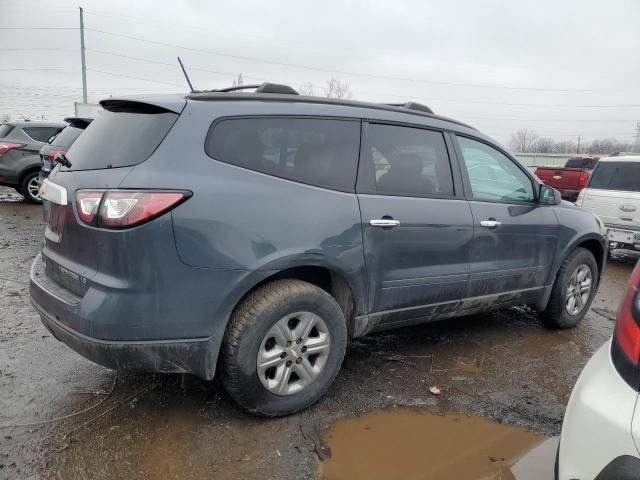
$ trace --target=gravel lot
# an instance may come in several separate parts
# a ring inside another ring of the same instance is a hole
[[[316,478],[320,461],[331,455],[325,437],[334,420],[388,407],[416,407],[439,412],[466,412],[549,435],[559,435],[565,405],[579,373],[595,349],[610,337],[615,313],[636,256],[616,256],[610,261],[593,308],[579,327],[570,331],[545,331],[528,309],[514,309],[360,338],[349,348],[343,369],[325,399],[299,415],[273,420],[254,419],[233,406],[218,384],[180,375],[119,375],[85,360],[54,339],[41,324],[28,298],[28,270],[40,244],[43,229],[41,207],[24,203],[13,190],[0,188],[0,478],[92,479],[149,478]],[[438,385],[442,394],[434,397],[428,389]],[[431,438],[426,431],[423,440],[426,449]]]

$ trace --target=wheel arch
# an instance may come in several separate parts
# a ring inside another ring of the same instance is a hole
[[[550,284],[546,286],[542,298],[535,304],[535,308],[540,311],[545,309],[549,300],[561,266],[565,258],[578,248],[584,248],[591,252],[595,259],[598,270],[597,280],[599,285],[605,264],[606,252],[606,242],[601,235],[593,233],[576,238],[568,244],[557,258],[553,268]]]

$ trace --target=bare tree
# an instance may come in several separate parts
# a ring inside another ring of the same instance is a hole
[[[313,84],[310,82],[306,82],[306,83],[300,86],[299,89],[299,93],[302,95],[309,96],[313,96],[315,95],[314,88]]]
[[[529,153],[535,151],[534,147],[536,143],[539,138],[538,134],[533,130],[528,129],[524,128],[517,131],[512,134],[509,143],[509,148],[513,151],[519,153]]]
[[[352,98],[352,93],[350,90],[350,86],[349,82],[343,82],[336,77],[332,77],[326,81],[325,89],[325,96],[329,98]]]
[[[241,73],[233,80],[232,87],[236,87],[243,86],[243,80],[242,73]]]
[[[537,139],[532,148],[537,153],[552,153],[554,149],[555,145],[554,140],[544,137],[540,137],[542,138]]]

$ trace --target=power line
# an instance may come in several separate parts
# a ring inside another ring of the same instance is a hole
[[[68,71],[67,69],[55,68],[35,67],[37,68],[0,68],[0,71]]]
[[[43,47],[27,47],[9,48],[1,47],[0,51],[71,51],[76,49],[69,48],[65,48]]]
[[[420,100],[466,104],[480,104],[493,105],[516,106],[553,107],[580,108],[617,108],[640,107],[640,104],[593,105],[550,104],[498,102],[460,100],[426,97],[421,97],[409,94],[405,95],[400,95],[387,92],[376,92],[360,90],[351,90],[355,93],[369,95],[373,95],[384,96],[407,99],[407,98]],[[148,63],[167,66],[175,69],[177,64],[164,62],[138,57],[120,54],[97,49],[86,48],[87,51],[133,60],[146,62]],[[212,73],[219,75],[236,77],[237,73],[219,71],[191,66],[188,66],[190,70],[202,71]],[[262,78],[245,75],[245,78],[253,80],[262,81]]]
[[[0,27],[0,30],[78,30],[78,27]]]
[[[120,77],[145,81],[155,83],[162,84],[184,88],[184,85],[175,83],[145,78],[116,73],[99,70],[94,69],[90,68],[87,68],[87,71]]]
[[[237,35],[237,32],[228,32],[227,35],[219,35],[211,33],[211,28],[204,28],[186,24],[169,23],[160,21],[149,21],[148,17],[119,14],[115,15],[102,12],[85,10],[86,14],[107,18],[113,18],[122,21],[129,19],[135,20],[137,24],[142,24],[180,31],[187,31],[193,34],[195,29],[206,33],[206,36],[220,37],[224,38],[230,35]],[[291,46],[291,40],[280,39],[271,37],[259,36],[241,32],[242,38],[248,38],[260,41],[263,46],[265,41],[279,43],[278,48],[285,48],[300,51],[328,54],[335,57],[336,51],[313,49],[304,49],[296,48]],[[574,73],[587,73],[592,76],[595,73],[591,70],[582,70],[570,69],[559,67],[550,67],[547,65],[533,65],[521,66],[507,65],[506,67],[493,65],[477,64],[472,64],[476,67],[481,67],[485,69],[492,68],[503,68],[530,71],[532,68],[537,70],[544,69],[548,69],[555,72],[559,70]],[[622,72],[608,70],[605,72],[596,72],[597,74],[618,75],[627,75],[628,77],[629,72]],[[449,64],[459,65],[459,63],[439,58],[435,58],[431,60],[435,63],[439,62]],[[352,49],[353,52],[360,56],[361,52]],[[299,44],[298,39],[296,39],[296,44]]]
[[[511,90],[544,91],[571,92],[600,92],[635,93],[640,92],[640,90],[620,90],[598,89],[565,89],[533,87],[500,86],[494,85],[449,82],[408,78],[364,73],[335,69],[331,69],[299,64],[276,61],[240,55],[235,55],[216,51],[185,46],[164,42],[145,39],[129,35],[116,33],[92,28],[86,28],[86,30],[111,36],[129,39],[151,44],[225,57],[248,61],[277,65],[286,67],[317,71],[334,74],[336,73],[362,77],[418,83],[434,84],[465,87],[496,89]]]
[[[166,66],[173,68],[174,70],[178,67],[176,63],[171,63],[158,61],[137,57],[120,54],[115,53],[97,49],[86,48],[87,51],[128,59],[139,61],[143,61],[148,63]],[[223,72],[214,70],[195,67],[189,65],[189,70],[193,70],[207,72],[219,75],[236,77],[239,73]],[[255,77],[247,77],[245,78],[256,79]]]

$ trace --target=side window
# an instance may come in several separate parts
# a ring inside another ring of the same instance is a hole
[[[294,118],[268,118],[243,118],[223,120],[214,125],[207,138],[205,148],[208,155],[217,160],[259,172],[291,180],[342,191],[354,191],[360,140],[360,122],[345,120]]]
[[[451,168],[443,135],[439,132],[417,128],[379,124],[371,124],[369,129],[371,150],[370,156],[375,172],[376,191],[382,193],[403,196],[452,196],[454,192]]]
[[[29,137],[36,141],[41,142],[46,142],[53,136],[60,132],[61,130],[60,128],[52,127],[26,127],[22,129]]]
[[[535,199],[532,181],[512,160],[497,150],[481,142],[463,137],[457,137],[468,174],[474,199],[508,201],[531,201]]]

